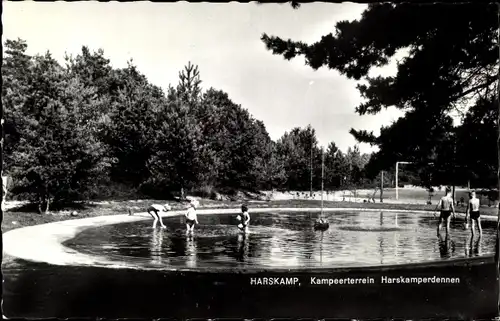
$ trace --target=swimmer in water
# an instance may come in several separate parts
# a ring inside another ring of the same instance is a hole
[[[446,195],[440,199],[439,203],[437,204],[436,209],[440,208],[440,215],[437,230],[438,235],[439,235],[443,221],[445,221],[445,226],[446,234],[450,233],[449,232],[451,215],[453,214],[453,218],[455,218],[455,210],[453,202],[453,199],[451,195],[451,190],[448,186],[446,189]]]
[[[199,224],[197,218],[196,208],[198,204],[196,203],[199,203],[195,200],[191,200],[189,207],[185,215],[186,219],[186,234],[188,234],[193,233],[195,224]]]
[[[241,222],[241,223],[237,225],[241,232],[248,233],[249,231],[248,227],[249,225],[250,220],[250,216],[248,212],[248,208],[246,205],[242,205],[241,209],[242,213],[242,214],[237,217]]]
[[[476,198],[476,194],[475,191],[471,191],[470,194],[470,198],[467,207],[465,221],[466,219],[466,227],[467,229],[468,225],[467,223],[470,215],[471,228],[471,232],[473,236],[474,235],[475,225],[476,222],[477,224],[480,236],[482,235],[482,229],[481,225],[479,207],[480,209],[480,202],[478,198]]]
[[[153,224],[153,228],[156,228],[158,221],[160,222],[161,226],[161,228],[166,228],[166,227],[163,223],[161,218],[159,214],[159,212],[166,212],[170,210],[171,210],[171,208],[169,204],[161,205],[157,204],[153,204],[147,208],[147,212],[152,216],[154,220]]]

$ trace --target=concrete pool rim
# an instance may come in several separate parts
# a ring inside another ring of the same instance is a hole
[[[395,269],[413,269],[421,267],[434,267],[456,265],[464,266],[476,264],[487,264],[494,261],[494,255],[484,255],[473,258],[459,258],[443,260],[389,265],[382,265],[350,267],[332,267],[310,268],[297,267],[287,268],[239,267],[195,267],[197,268],[167,266],[159,268],[152,268],[138,267],[129,262],[119,262],[108,260],[102,257],[79,252],[62,244],[73,238],[79,233],[86,229],[109,225],[147,220],[152,218],[146,213],[137,213],[132,216],[126,215],[110,215],[67,220],[20,228],[9,231],[3,234],[3,253],[18,259],[34,262],[62,266],[79,266],[159,271],[164,272],[184,272],[217,273],[229,272],[239,274],[269,272],[278,273],[282,272],[291,273],[326,273],[346,271],[387,271]],[[415,210],[353,208],[324,208],[324,212],[335,212],[340,211],[414,213],[432,215],[434,211]],[[251,213],[288,212],[320,212],[320,208],[268,208],[253,208]],[[200,215],[235,214],[242,212],[238,207],[229,209],[200,209],[196,212]],[[172,217],[184,215],[184,210],[168,212],[161,216],[166,217]],[[497,216],[481,216],[483,221],[497,221]],[[464,217],[464,214],[456,213],[460,217]]]

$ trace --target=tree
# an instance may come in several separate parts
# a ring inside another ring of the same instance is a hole
[[[110,89],[110,77],[113,69],[110,64],[110,60],[104,56],[104,52],[101,48],[95,52],[91,53],[88,47],[83,46],[81,50],[81,54],[79,54],[75,57],[70,56],[66,56],[67,69],[74,75],[79,77],[80,81],[87,87],[96,87],[96,94],[100,97],[108,96]]]
[[[185,188],[190,188],[200,181],[199,177],[204,171],[200,150],[202,135],[201,129],[198,125],[196,119],[192,114],[189,107],[179,96],[174,88],[170,88],[168,94],[167,100],[158,118],[159,124],[159,128],[155,135],[154,144],[154,152],[149,163],[149,167],[156,186],[161,185],[168,189],[175,189],[180,190],[183,199]]]
[[[319,41],[311,45],[264,34],[262,38],[268,49],[288,59],[303,55],[307,64],[315,69],[325,66],[338,71],[349,78],[357,80],[363,79],[364,83],[358,85],[358,89],[366,101],[355,108],[359,114],[375,114],[390,106],[394,106],[407,112],[404,117],[391,126],[382,129],[378,137],[365,131],[354,130],[350,131],[358,140],[380,146],[379,165],[383,168],[391,165],[395,160],[408,159],[424,163],[437,157],[436,153],[443,147],[441,143],[447,140],[446,133],[451,130],[450,115],[454,112],[464,114],[481,99],[493,100],[497,80],[498,60],[496,37],[498,27],[496,6],[492,4],[460,4],[456,5],[440,4],[425,5],[384,3],[370,5],[359,20],[337,22],[335,34],[328,34]],[[371,77],[367,74],[372,68],[386,65],[398,50],[407,49],[408,55],[399,62],[397,75],[385,77]]]
[[[189,62],[179,74],[179,81],[177,88],[169,87],[165,103],[161,106],[157,120],[158,128],[154,141],[154,152],[149,163],[149,167],[152,174],[152,184],[163,188],[180,190],[183,199],[185,188],[193,188],[197,183],[211,181],[212,172],[217,169],[212,165],[216,162],[215,154],[210,149],[210,145],[203,135],[204,123],[201,118],[204,114],[201,104],[201,82],[198,67]]]
[[[115,83],[122,82],[117,88],[116,96],[112,100],[111,110],[109,114],[109,120],[103,133],[103,139],[107,144],[110,154],[114,160],[111,173],[113,180],[129,184],[137,188],[149,178],[151,174],[147,166],[153,153],[157,119],[156,107],[163,101],[153,96],[151,86],[143,75],[139,73],[135,66],[130,63],[126,69],[116,71],[113,77],[122,80],[116,80]]]
[[[313,155],[313,179],[318,176],[314,174],[321,171],[321,152],[318,147],[314,129],[310,126],[304,129],[298,128],[293,128],[290,132],[286,132],[277,142],[278,157],[283,160],[285,172],[287,173],[287,179],[285,185],[288,190],[309,190],[310,186],[311,166],[311,150]]]
[[[359,148],[356,144],[353,148],[349,147],[345,156],[345,161],[348,168],[346,177],[348,188],[358,187],[362,187],[364,183],[364,171],[366,156],[361,155]]]
[[[211,162],[213,167],[209,172],[212,176],[206,180],[207,184],[217,187],[222,187],[226,182],[225,176],[229,169],[232,150],[231,144],[233,143],[232,136],[237,134],[237,130],[230,124],[233,110],[237,108],[236,104],[230,100],[229,96],[223,91],[210,88],[204,93],[198,110],[197,117],[198,121],[202,128],[203,138],[204,143],[213,153],[213,157]]]
[[[20,39],[15,40],[6,40],[5,47],[6,48],[2,66],[2,77],[3,81],[2,88],[2,103],[4,110],[4,141],[3,150],[4,160],[3,167],[4,171],[9,172],[13,163],[12,156],[13,153],[19,145],[22,134],[27,126],[26,122],[25,113],[28,107],[27,103],[28,99],[32,93],[31,91],[32,72],[33,66],[32,57],[26,54],[27,46],[26,42]]]
[[[461,161],[463,171],[473,187],[495,187],[497,182],[496,176],[497,162],[497,150],[491,147],[495,145],[497,138],[497,128],[498,110],[495,106],[495,101],[491,99],[482,99],[477,101],[475,106],[469,110],[465,117],[462,125],[457,130],[457,145],[456,158]]]
[[[225,92],[211,88],[203,94],[204,95],[198,109],[198,120],[203,129],[203,139],[215,156],[213,160],[213,172],[217,174],[215,181],[218,187],[236,189],[240,188],[254,190],[260,186],[271,185],[269,181],[279,181],[282,174],[277,159],[273,159],[273,149],[272,142],[263,123],[252,118],[248,111],[233,102]],[[274,167],[277,173],[270,173]]]
[[[279,3],[288,3],[290,4],[292,8],[296,9],[300,7],[300,3],[296,1],[276,1]],[[267,2],[264,1],[257,1],[257,4],[263,4]]]
[[[71,56],[65,56],[67,70],[71,73],[72,76],[78,78],[81,83],[87,88],[93,88],[95,93],[95,108],[91,111],[86,111],[89,121],[94,121],[96,126],[100,126],[105,123],[108,119],[109,114],[113,105],[112,93],[118,94],[118,92],[112,88],[113,78],[117,72],[113,70],[110,64],[110,60],[104,57],[104,52],[101,48],[96,52],[91,53],[88,47],[83,46],[81,54],[79,54],[75,57]]]
[[[328,146],[325,152],[325,189],[339,189],[342,185],[344,178],[348,175],[345,171],[346,167],[344,163],[344,158],[342,153],[333,141]]]
[[[275,182],[282,180],[284,173],[282,165],[277,159],[273,159],[273,148],[272,141],[267,131],[263,122],[254,119],[245,111],[246,116],[249,120],[245,129],[245,133],[246,140],[243,141],[242,151],[244,154],[242,161],[243,165],[245,157],[248,162],[246,181],[242,186],[249,190],[255,191],[264,186],[276,187]]]
[[[15,193],[24,195],[30,200],[39,204],[39,212],[48,212],[51,203],[79,200],[88,197],[92,187],[106,171],[107,164],[102,156],[102,147],[92,134],[90,129],[82,114],[85,109],[92,108],[94,92],[85,88],[78,80],[73,78],[48,54],[34,57],[32,78],[29,84],[29,94],[24,104],[24,115],[26,122],[19,140],[19,145],[12,153],[11,173],[16,182]]]
[[[185,66],[183,70],[179,72],[179,82],[177,86],[177,94],[180,100],[192,108],[198,106],[201,96],[201,92],[202,90],[200,86],[201,84],[200,74],[197,65],[193,65],[189,61],[187,66]]]
[[[267,149],[265,155],[264,167],[262,171],[262,175],[263,187],[273,189],[282,188],[285,184],[287,176],[284,165],[284,161],[280,157],[277,149],[277,145],[274,141],[270,141],[267,145]]]

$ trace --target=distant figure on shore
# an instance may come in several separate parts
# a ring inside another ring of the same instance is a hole
[[[241,232],[247,233],[249,232],[248,225],[249,227],[250,217],[248,210],[248,208],[246,205],[242,205],[241,208],[242,214],[237,216],[238,221],[242,221],[240,222],[242,223],[238,224],[238,227]]]
[[[437,230],[438,235],[440,234],[441,226],[444,220],[445,224],[445,230],[447,235],[449,233],[451,216],[453,213],[453,218],[455,218],[455,209],[453,199],[451,193],[451,189],[447,186],[445,196],[442,197],[436,207],[436,211],[439,207],[440,211],[440,215]]]
[[[197,218],[196,207],[198,206],[198,202],[194,199],[190,201],[189,207],[185,215],[186,219],[186,234],[191,234],[193,233],[195,224],[199,224]]]
[[[465,222],[466,220],[466,229],[468,226],[468,219],[470,214],[471,230],[472,235],[474,235],[475,225],[475,223],[477,223],[478,229],[481,237],[482,233],[482,230],[480,218],[480,212],[479,210],[480,206],[480,202],[478,198],[476,198],[476,192],[471,190],[470,194],[470,198],[467,206],[466,213]]]
[[[166,212],[170,210],[171,210],[171,206],[169,204],[161,205],[157,204],[153,204],[147,208],[147,212],[152,216],[154,220],[153,224],[153,228],[156,228],[158,221],[160,222],[161,226],[161,228],[166,228],[166,227],[163,223],[161,218],[159,214],[159,212]]]

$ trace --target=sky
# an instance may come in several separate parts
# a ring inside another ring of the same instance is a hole
[[[354,108],[363,101],[356,87],[357,82],[346,78],[335,71],[323,67],[316,71],[305,65],[303,58],[286,61],[283,57],[272,55],[260,39],[262,33],[308,43],[318,42],[323,35],[333,32],[337,21],[359,19],[366,5],[350,3],[305,3],[296,11],[287,4],[227,3],[223,4],[178,2],[172,3],[130,2],[126,3],[110,2],[15,2],[3,1],[3,40],[20,38],[27,41],[29,54],[41,54],[48,50],[62,63],[65,53],[77,55],[85,45],[92,51],[102,49],[114,68],[125,67],[130,58],[150,82],[165,89],[171,84],[177,85],[179,72],[189,62],[198,65],[204,90],[213,87],[227,92],[231,100],[249,111],[255,118],[263,121],[272,139],[276,140],[294,127],[304,127],[310,124],[315,128],[320,145],[325,146],[333,140],[343,152],[357,143],[349,133],[350,128],[370,130],[377,134],[381,126],[389,125],[404,114],[392,107],[377,115],[359,116]],[[394,62],[387,66],[372,70],[369,75],[395,75],[396,67]],[[360,144],[361,152],[374,151],[369,145]]]

